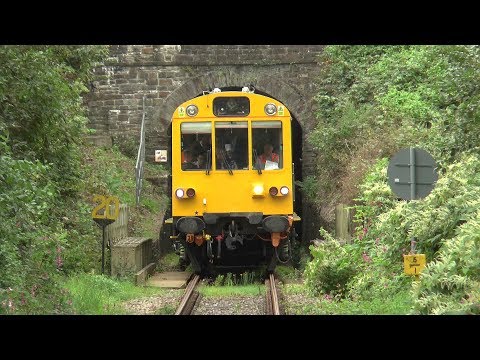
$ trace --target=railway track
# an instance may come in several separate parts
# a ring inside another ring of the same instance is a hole
[[[266,315],[281,315],[280,311],[279,302],[278,292],[276,286],[274,274],[270,274],[268,279],[265,280],[266,292]]]
[[[197,300],[199,296],[199,292],[195,290],[200,280],[200,275],[195,275],[189,282],[186,287],[185,292],[177,309],[174,315],[190,315],[194,308]],[[281,315],[281,311],[280,311],[278,290],[276,286],[275,278],[273,274],[270,274],[267,280],[265,280],[266,294],[266,315]]]
[[[193,309],[198,298],[199,294],[195,289],[198,284],[200,279],[200,275],[195,275],[189,282],[185,290],[185,292],[180,304],[175,313],[175,315],[190,315]]]

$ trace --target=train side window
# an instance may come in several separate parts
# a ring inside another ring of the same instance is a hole
[[[216,158],[216,170],[225,170],[229,168],[232,170],[248,170],[248,121],[217,121],[215,124],[215,136],[216,140],[215,144]]]
[[[212,130],[212,126],[211,122],[185,122],[181,124],[181,166],[182,170],[195,171],[205,170],[208,162],[211,166],[211,152]]]
[[[272,170],[283,169],[283,152],[282,129],[282,125],[281,121],[252,121],[252,133],[253,169]]]

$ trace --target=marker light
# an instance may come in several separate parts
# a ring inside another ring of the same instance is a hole
[[[186,192],[187,196],[190,198],[194,196],[195,196],[195,190],[192,188],[188,188]]]
[[[278,193],[278,189],[275,187],[271,187],[269,190],[270,195],[272,196],[276,196]]]
[[[184,195],[184,190],[180,188],[176,190],[175,193],[178,198],[182,198]]]
[[[276,105],[272,103],[268,103],[265,107],[264,110],[266,114],[271,116],[276,114],[277,110],[277,109]]]
[[[186,111],[187,115],[192,117],[197,115],[198,113],[198,107],[195,105],[189,105],[188,107],[187,105]]]
[[[255,185],[253,189],[254,196],[255,195],[262,195],[263,193],[263,186],[261,185]]]
[[[289,188],[286,186],[282,186],[280,189],[280,193],[283,195],[287,195],[289,192]]]

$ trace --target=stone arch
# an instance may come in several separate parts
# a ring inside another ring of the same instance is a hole
[[[197,96],[206,90],[217,87],[219,88],[237,86],[245,86],[251,84],[258,90],[282,102],[289,110],[300,126],[302,137],[301,143],[302,148],[301,171],[302,176],[311,172],[314,165],[314,151],[305,140],[305,135],[312,131],[316,121],[312,121],[315,106],[312,94],[305,94],[289,83],[283,80],[267,74],[262,74],[234,69],[228,70],[213,71],[189,79],[169,95],[150,117],[150,125],[147,121],[147,132],[149,126],[156,128],[160,131],[166,133],[170,125],[172,115],[176,108],[182,103]],[[308,201],[303,201],[300,212],[302,218],[301,233],[305,239],[313,239],[317,237],[316,215]]]
[[[242,86],[253,84],[255,88],[271,96],[285,104],[291,113],[297,120],[303,129],[308,131],[309,123],[308,119],[312,116],[312,97],[307,94],[303,94],[293,86],[281,79],[278,79],[270,75],[266,75],[244,71],[232,70],[227,70],[223,71],[214,71],[192,78],[184,83],[169,95],[157,109],[151,118],[152,126],[158,126],[163,131],[167,129],[170,123],[171,117],[174,111],[178,105],[200,94],[204,91],[215,87]]]

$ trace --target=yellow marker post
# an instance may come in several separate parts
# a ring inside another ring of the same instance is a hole
[[[425,254],[415,254],[413,255],[403,255],[404,259],[404,273],[407,275],[411,275],[418,276],[424,268],[426,265],[426,258]]]
[[[94,202],[101,202],[95,206],[91,214],[93,219],[98,225],[102,227],[102,274],[104,274],[104,264],[105,242],[105,229],[107,225],[114,222],[117,218],[119,214],[119,209],[120,203],[118,197],[111,196],[95,195],[93,199]],[[111,211],[111,202],[114,206],[113,213]]]

